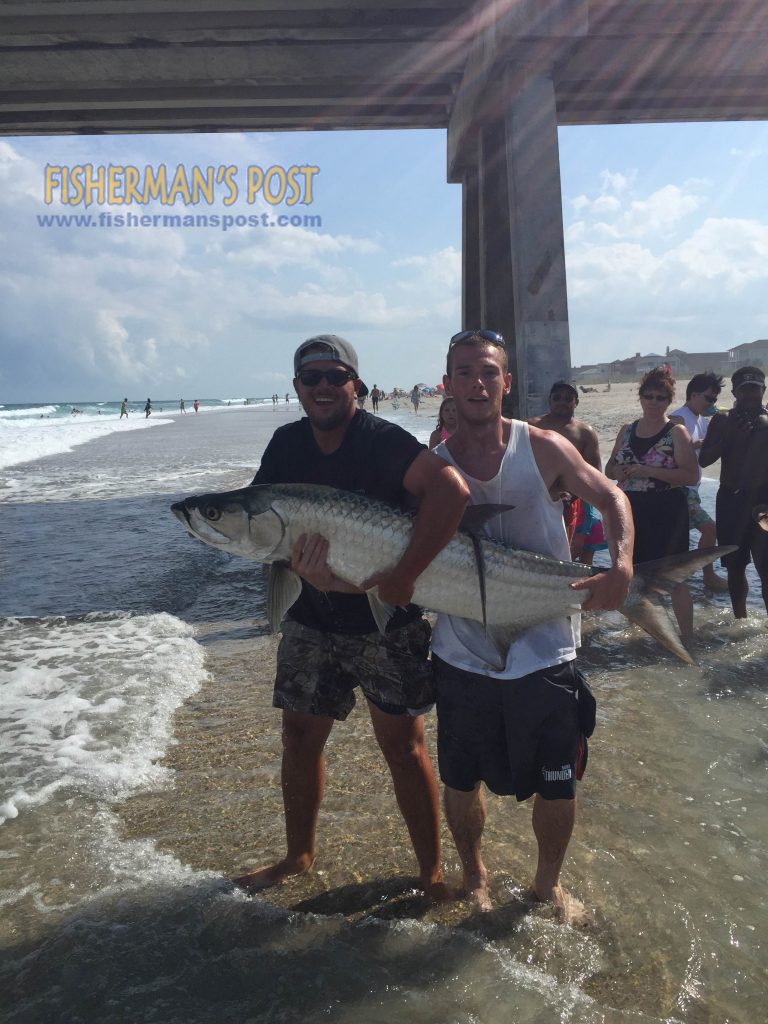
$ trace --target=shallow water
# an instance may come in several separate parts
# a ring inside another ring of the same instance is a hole
[[[167,510],[180,494],[247,483],[267,436],[291,413],[282,409],[214,415],[102,438],[66,453],[13,468],[0,515],[0,670],[4,824],[0,825],[1,924],[0,1011],[6,1021],[280,1022],[290,1020],[468,1022],[750,1022],[765,1020],[768,869],[766,678],[768,634],[754,588],[749,620],[735,624],[725,598],[708,596],[696,581],[698,668],[680,665],[617,615],[586,619],[582,662],[598,697],[600,714],[563,881],[592,911],[584,929],[565,928],[524,898],[534,859],[529,806],[490,797],[486,847],[496,910],[479,917],[463,901],[433,908],[414,887],[412,855],[363,706],[332,733],[317,870],[255,900],[233,891],[225,876],[281,853],[283,834],[279,781],[279,718],[270,705],[274,640],[267,635],[260,570],[189,540]],[[458,862],[446,832],[444,860],[450,879],[458,881]],[[433,424],[409,419],[422,434]]]

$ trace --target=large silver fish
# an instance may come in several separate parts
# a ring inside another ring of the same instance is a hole
[[[233,491],[193,496],[172,505],[172,511],[193,536],[219,549],[271,565],[268,593],[268,618],[275,631],[300,592],[301,579],[288,568],[293,545],[301,534],[318,533],[329,541],[328,562],[335,575],[356,587],[375,573],[394,565],[407,546],[414,515],[364,496],[319,485],[256,485]],[[485,624],[486,635],[498,657],[488,656],[489,644],[475,651],[496,667],[501,666],[513,637],[531,626],[578,612],[589,593],[570,589],[571,582],[592,574],[587,566],[509,547],[476,533],[479,523],[511,506],[469,506],[467,518],[472,529],[460,529],[417,580],[412,601],[427,608]],[[672,627],[669,617],[652,597],[671,589],[699,568],[733,549],[714,548],[675,556],[638,566],[622,612],[685,662],[693,662]],[[372,590],[367,594],[376,623],[382,631],[393,611]]]

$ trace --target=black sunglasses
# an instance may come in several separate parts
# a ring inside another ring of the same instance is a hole
[[[327,370],[302,370],[297,374],[297,378],[304,387],[313,387],[317,385],[324,379],[332,386],[337,387],[342,386],[348,382],[357,379],[357,375],[350,370],[332,369]]]
[[[478,337],[485,341],[500,347],[504,347],[504,340],[502,335],[496,332],[489,330],[466,330],[456,334],[450,339],[449,348],[455,345],[465,342],[474,337]]]
[[[640,397],[650,401],[667,402],[672,402],[668,395],[664,394],[658,394],[644,393],[640,392]]]

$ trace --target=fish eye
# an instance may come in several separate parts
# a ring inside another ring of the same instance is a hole
[[[203,516],[208,520],[212,522],[218,521],[221,517],[221,512],[216,506],[206,506],[203,510]]]

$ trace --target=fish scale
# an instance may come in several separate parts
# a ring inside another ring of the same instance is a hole
[[[408,543],[414,517],[375,500],[340,490],[318,497],[308,485],[271,485],[275,498],[272,507],[287,525],[284,558],[301,533],[319,533],[329,541],[328,562],[336,576],[356,586],[375,573],[396,564]],[[569,583],[586,575],[585,567],[505,546],[483,536],[480,541],[486,580],[486,621],[490,624],[510,624],[510,610],[514,608],[514,620],[524,626],[575,613],[588,593],[571,591]],[[425,607],[482,622],[483,612],[474,544],[467,534],[460,531],[442,550],[416,581],[413,601]]]

